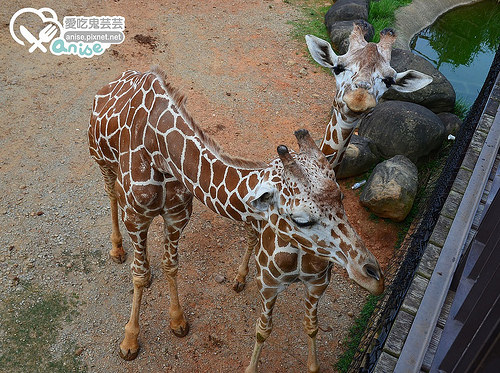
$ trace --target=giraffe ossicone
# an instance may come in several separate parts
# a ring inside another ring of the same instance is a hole
[[[300,151],[295,154],[282,145],[278,149],[278,158],[269,163],[252,162],[226,155],[200,128],[186,110],[183,96],[168,84],[165,74],[156,67],[150,72],[125,71],[118,79],[100,89],[95,98],[88,133],[90,154],[101,168],[111,205],[112,228],[110,256],[124,256],[118,222],[118,204],[122,212],[122,219],[134,247],[134,256],[131,264],[134,293],[130,318],[125,328],[125,336],[120,346],[120,355],[127,360],[135,359],[139,350],[139,313],[143,289],[151,279],[146,244],[149,225],[155,216],[162,215],[165,225],[165,249],[162,262],[170,292],[170,326],[175,335],[185,336],[189,328],[177,293],[178,242],[191,214],[193,195],[214,212],[231,219],[246,222],[261,239],[255,245],[260,292],[265,304],[257,325],[258,341],[263,341],[269,333],[272,307],[277,295],[292,281],[306,281],[309,299],[306,305],[305,329],[313,340],[317,331],[316,304],[328,282],[332,261],[347,268],[351,278],[375,294],[383,292],[384,280],[377,260],[365,247],[348,221],[342,206],[342,195],[330,164],[305,130],[295,132]]]

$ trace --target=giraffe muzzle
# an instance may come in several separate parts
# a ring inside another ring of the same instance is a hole
[[[353,90],[346,93],[343,98],[344,101],[350,110],[356,113],[363,113],[374,108],[376,106],[376,102],[375,97],[371,94],[364,88],[360,88]]]

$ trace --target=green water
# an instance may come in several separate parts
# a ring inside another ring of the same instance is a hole
[[[410,47],[414,53],[423,57],[432,63],[451,83],[456,91],[457,99],[461,99],[470,105],[474,102],[484,82],[500,42],[500,3],[495,0],[485,0],[476,4],[453,9],[439,18],[436,22],[416,35],[412,41]]]

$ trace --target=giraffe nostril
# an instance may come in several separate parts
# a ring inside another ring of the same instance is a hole
[[[365,272],[367,275],[368,276],[373,278],[377,280],[378,282],[380,279],[380,274],[378,269],[372,265],[368,264],[367,263],[364,267]]]

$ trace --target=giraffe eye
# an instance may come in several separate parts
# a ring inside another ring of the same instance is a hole
[[[316,224],[316,221],[314,220],[309,220],[302,218],[293,218],[292,216],[291,220],[299,227],[310,227]]]
[[[395,84],[395,82],[394,78],[390,77],[389,77],[382,79],[382,81],[386,86],[388,89],[391,85]]]
[[[339,64],[335,66],[333,68],[333,73],[334,71],[335,75],[337,75],[343,72],[344,70],[345,72],[345,67],[343,65]]]

